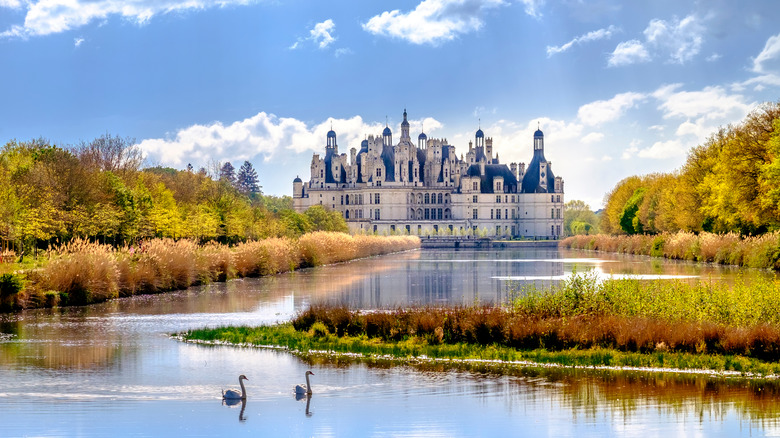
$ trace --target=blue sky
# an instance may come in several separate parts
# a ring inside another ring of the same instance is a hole
[[[148,165],[208,167],[217,162],[249,160],[256,167],[265,193],[290,196],[296,174],[308,179],[311,153],[324,151],[326,133],[332,125],[343,153],[370,134],[380,134],[387,119],[397,138],[404,107],[408,110],[414,136],[423,126],[429,137],[445,138],[463,154],[479,126],[491,137],[502,162],[529,162],[532,155],[532,134],[538,124],[545,133],[546,155],[556,174],[565,178],[567,199],[582,199],[598,209],[606,192],[627,175],[677,170],[690,150],[721,126],[740,121],[756,104],[780,100],[780,9],[775,1],[737,1],[499,0],[351,1],[155,0],[0,0],[0,142],[45,137],[62,146],[87,141],[106,133],[135,138],[146,152]]]

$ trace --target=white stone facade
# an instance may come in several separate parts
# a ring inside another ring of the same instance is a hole
[[[302,212],[316,204],[341,212],[352,232],[427,235],[441,234],[478,235],[499,238],[559,238],[563,227],[564,184],[562,178],[553,176],[551,163],[544,158],[543,133],[538,129],[534,135],[533,157],[528,166],[523,163],[500,164],[497,156],[493,156],[492,139],[484,137],[482,130],[478,130],[466,156],[459,158],[446,139],[428,139],[424,133],[420,134],[416,145],[411,141],[406,111],[404,110],[401,136],[397,144],[393,144],[391,131],[387,126],[381,136],[370,136],[362,142],[360,150],[351,149],[349,159],[346,154],[339,154],[335,131],[328,131],[325,155],[313,154],[310,180],[304,183],[299,177],[293,182],[293,200],[296,211]]]

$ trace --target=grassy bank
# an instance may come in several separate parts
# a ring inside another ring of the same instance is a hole
[[[411,249],[419,247],[419,239],[411,236],[352,236],[343,233],[327,232],[312,232],[297,239],[275,238],[241,243],[233,247],[212,243],[200,245],[191,240],[156,239],[145,241],[138,245],[116,249],[110,246],[78,240],[52,250],[43,258],[38,266],[0,275],[0,312],[29,308],[92,304],[119,297],[183,289],[193,285],[242,277],[269,275],[296,269]]]
[[[697,234],[686,232],[652,234],[614,235],[601,234],[595,235],[578,235],[569,237],[561,241],[560,246],[567,248],[594,250],[661,257],[673,259],[707,262],[776,270],[780,269],[780,230],[755,237],[740,237],[737,233],[717,234],[702,232]]]
[[[449,344],[431,343],[428,338],[417,336],[407,337],[399,341],[385,341],[378,338],[370,338],[365,335],[353,336],[346,335],[340,336],[319,331],[317,327],[308,331],[297,331],[290,323],[276,326],[246,327],[227,327],[212,329],[194,330],[181,335],[182,339],[207,343],[258,346],[281,346],[303,355],[325,352],[355,355],[366,358],[392,358],[402,362],[408,360],[446,360],[519,362],[525,364],[555,364],[565,366],[590,367],[628,367],[707,370],[715,372],[729,371],[766,376],[780,374],[780,364],[737,355],[701,354],[660,351],[649,354],[623,351],[612,348],[573,348],[558,350],[539,348],[526,350],[500,345],[487,345],[463,343]]]
[[[772,374],[780,372],[780,317],[775,309],[780,296],[780,282],[760,279],[749,284],[739,281],[734,285],[660,281],[612,280],[598,283],[595,276],[585,273],[546,289],[526,288],[510,303],[500,306],[470,307],[425,307],[376,312],[358,312],[342,307],[315,305],[302,312],[288,325],[253,328],[226,328],[186,333],[185,338],[242,344],[279,345],[301,351],[319,350],[402,357],[428,356],[432,358],[504,360],[589,366],[630,366],[701,369]]]

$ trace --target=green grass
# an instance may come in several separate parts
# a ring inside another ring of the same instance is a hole
[[[580,349],[575,348],[558,351],[549,351],[545,349],[521,350],[499,345],[485,345],[458,343],[433,345],[423,338],[411,337],[396,342],[388,342],[365,336],[339,336],[315,331],[297,331],[291,323],[281,325],[253,327],[229,327],[195,330],[180,334],[183,340],[248,345],[285,347],[299,354],[308,355],[317,352],[326,352],[340,354],[348,353],[367,358],[391,358],[399,360],[420,360],[424,358],[433,359],[499,361],[508,362],[531,362],[537,364],[556,364],[569,367],[635,367],[708,370],[715,372],[730,371],[747,374],[766,376],[780,373],[780,364],[736,355],[699,354],[660,352],[647,354],[602,348]]]

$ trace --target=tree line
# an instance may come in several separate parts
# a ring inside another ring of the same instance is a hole
[[[605,197],[605,206],[601,221],[601,231],[614,234],[635,234],[686,231],[695,232],[704,231],[718,233],[736,232],[742,235],[757,235],[780,229],[780,102],[762,104],[755,109],[740,123],[720,128],[704,142],[691,150],[684,165],[678,171],[627,177],[619,182]]]
[[[185,171],[162,166],[142,168],[143,155],[133,139],[106,134],[92,141],[64,147],[56,146],[44,138],[23,142],[12,140],[0,148],[0,248],[24,252],[80,238],[118,246],[152,237],[187,238],[231,244],[248,240],[272,237],[295,237],[311,231],[347,231],[347,226],[339,213],[317,207],[300,214],[293,211],[291,197],[264,196],[260,190],[259,177],[250,162],[244,162],[237,174],[230,163],[216,163],[196,171],[190,164]]]

